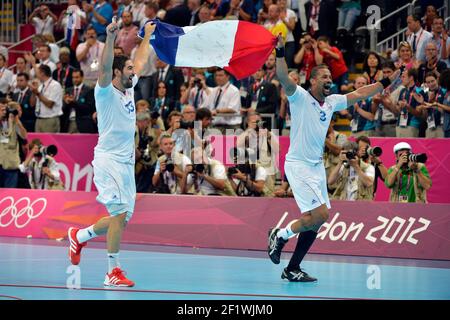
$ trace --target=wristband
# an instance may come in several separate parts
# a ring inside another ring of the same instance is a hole
[[[285,48],[283,47],[279,48],[275,48],[276,52],[276,58],[284,58],[285,56]]]
[[[389,78],[385,78],[379,81],[382,84],[384,88],[386,88],[391,84],[391,80]]]

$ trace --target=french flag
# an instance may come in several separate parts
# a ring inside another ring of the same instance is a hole
[[[265,62],[275,47],[277,40],[270,32],[260,25],[244,21],[232,20],[211,21],[197,26],[180,27],[164,23],[158,20],[151,20],[146,23],[152,22],[156,23],[156,28],[151,38],[150,42],[159,58],[163,61],[171,65],[183,67],[196,67],[200,68],[216,66],[223,68],[232,74],[238,79],[246,78],[256,72]],[[145,32],[142,27],[137,35],[143,39]]]
[[[66,40],[72,50],[76,50],[79,41],[78,36],[78,29],[81,29],[81,20],[79,15],[79,11],[80,9],[77,5],[73,5],[68,7],[66,14],[68,16],[67,27]]]

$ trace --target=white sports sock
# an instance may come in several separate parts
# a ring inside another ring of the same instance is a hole
[[[287,240],[294,235],[296,234],[292,231],[291,226],[296,220],[293,220],[295,221],[291,221],[285,228],[280,229],[277,233],[277,237],[280,237],[284,239],[285,240]]]
[[[107,253],[108,257],[108,273],[111,273],[114,268],[118,267],[120,268],[119,256],[119,252],[115,253]]]
[[[82,243],[94,238],[98,236],[97,235],[94,231],[94,225],[92,225],[89,227],[84,229],[80,229],[77,233],[77,238],[78,242]]]

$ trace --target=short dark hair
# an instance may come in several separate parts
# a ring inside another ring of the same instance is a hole
[[[217,70],[213,73],[216,74],[218,72],[223,71],[226,75],[230,77],[230,73],[226,70],[222,68],[217,68]]]
[[[86,34],[87,32],[87,31],[92,30],[97,34],[97,33],[94,27],[92,26],[90,26],[86,29]]]
[[[421,17],[417,14],[411,14],[413,15],[409,15],[413,18],[413,20],[417,22],[421,22]]]
[[[319,70],[324,69],[325,69],[329,70],[328,66],[325,64],[321,64],[319,65],[318,65],[312,68],[310,76],[311,79],[313,79],[317,77]]]
[[[317,42],[320,41],[325,41],[323,42],[329,43],[330,40],[329,39],[327,36],[320,36],[317,38]]]
[[[154,13],[158,12],[159,8],[159,6],[157,2],[155,1],[150,1],[146,4],[147,8],[152,9],[156,12]]]
[[[50,67],[46,65],[42,64],[39,66],[39,70],[44,73],[45,76],[50,77],[52,76],[52,73]]]
[[[381,70],[382,60],[382,59],[378,53],[374,51],[370,51],[366,56],[363,63],[363,71],[367,72],[369,75],[370,71],[370,68],[368,64],[368,60],[371,55],[375,56],[378,61],[378,64],[376,68],[377,70]]]
[[[119,55],[114,57],[112,68],[113,72],[113,79],[115,76],[114,71],[117,69],[122,72],[125,67],[127,61],[130,60],[128,56],[123,55]]]
[[[212,114],[210,110],[207,108],[198,108],[196,112],[196,121],[198,121],[202,120],[206,118],[210,119],[212,118]]]
[[[39,48],[43,47],[47,48],[47,49],[51,54],[51,47],[47,44],[42,44],[44,45],[40,45]]]
[[[2,97],[4,98],[0,98],[0,104],[2,104],[7,105],[9,101],[6,97]]]
[[[440,16],[435,16],[432,21],[433,24],[435,20],[439,20],[439,19],[444,21],[444,18]]]
[[[75,73],[80,73],[80,76],[83,77],[84,77],[84,73],[82,69],[73,69],[72,74]]]
[[[415,83],[416,81],[417,83],[419,72],[418,74],[418,70],[414,68],[410,68],[412,69],[408,69],[407,72],[408,77],[413,77]]]
[[[30,79],[30,77],[28,73],[20,72],[22,73],[18,73],[17,75],[17,79],[19,77],[24,77],[28,82]]]
[[[450,69],[445,69],[440,75],[439,79],[439,83],[441,87],[447,90],[450,90]]]
[[[431,71],[429,72],[427,72],[425,76],[425,80],[427,77],[435,77],[433,78],[438,79],[438,77],[436,73]]]
[[[360,136],[356,139],[356,143],[360,144],[358,143],[361,141],[362,141],[370,145],[371,143],[369,137],[362,135],[364,136]]]
[[[383,62],[382,65],[381,69],[385,69],[386,68],[390,69],[394,71],[396,70],[396,67],[393,61],[389,60],[387,60]]]

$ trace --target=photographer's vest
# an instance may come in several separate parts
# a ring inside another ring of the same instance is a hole
[[[415,194],[415,202],[423,203],[427,203],[427,199],[426,192],[421,186],[419,186],[417,174],[412,171],[411,170],[413,186]],[[399,182],[401,178],[401,175],[402,171],[398,174],[393,186],[391,190],[389,202],[399,202],[400,191],[400,187],[401,185]],[[418,163],[418,169],[421,170],[421,169],[424,165],[420,163]],[[391,168],[395,167],[396,166],[392,166]]]
[[[44,176],[41,172],[40,180],[44,180],[42,184],[42,189],[49,190],[64,190],[64,186],[60,180],[54,180],[45,175]],[[34,173],[37,168],[41,171],[42,171],[42,167],[40,166],[38,162],[33,159],[30,163],[29,165],[29,169],[31,172],[29,179],[29,182],[32,189],[38,189],[41,185],[34,174]],[[48,167],[51,167],[55,161],[52,157],[47,155],[44,159],[48,159]]]
[[[349,178],[350,168],[344,167],[341,175],[335,184],[336,189],[333,194],[332,199],[339,200],[347,200],[347,188],[346,188]],[[373,186],[367,187],[363,184],[362,179],[358,177],[358,183],[357,181],[358,188],[356,200],[373,200]],[[361,160],[360,161],[360,167],[364,173],[370,165]]]
[[[17,135],[16,131],[17,125],[13,123],[12,127],[8,127],[7,131],[3,131],[3,123],[0,122],[1,135],[0,138],[0,164],[3,169],[8,170],[14,170],[19,168],[20,161],[19,152],[19,144]]]
[[[325,150],[323,156],[323,161],[326,172],[326,176],[328,177],[333,169],[334,169],[339,162],[339,155],[335,155],[329,150]],[[335,138],[333,142],[333,144],[337,144],[338,139],[341,135],[341,134],[335,131]]]
[[[173,154],[172,160],[175,167],[182,172],[184,172],[182,165],[183,161],[183,156],[181,153],[175,152]],[[175,188],[170,189],[170,193],[173,194],[177,193],[177,191],[181,193],[180,186],[180,178],[177,177],[174,173],[170,173],[166,171],[167,173],[172,175],[172,177],[175,181]],[[158,158],[159,163],[166,161],[167,157],[166,155],[163,155]],[[162,182],[163,184],[168,185],[168,181],[166,181],[166,174],[162,174],[164,175],[162,177]]]
[[[258,197],[261,196],[261,197],[266,196],[270,196],[273,194],[271,194],[269,189],[266,184],[267,183],[264,183],[264,187],[261,193],[259,193],[255,191],[247,189],[245,182],[242,181],[241,180],[237,186],[237,190],[236,195],[241,196],[254,196]],[[250,180],[252,181],[256,181],[256,173],[258,169],[258,168],[263,167],[258,164],[252,164],[251,167]],[[248,195],[244,195],[245,190],[247,190],[249,194]]]

